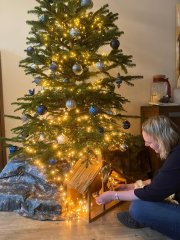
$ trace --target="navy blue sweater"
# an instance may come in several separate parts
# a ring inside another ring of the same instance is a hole
[[[143,188],[135,189],[134,192],[136,196],[142,200],[147,201],[162,201],[167,197],[175,193],[176,195],[176,200],[180,202],[180,145],[177,145],[170,153],[165,161],[163,165],[160,169],[157,174],[152,180],[151,184],[148,185]]]

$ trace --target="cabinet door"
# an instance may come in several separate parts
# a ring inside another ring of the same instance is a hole
[[[1,54],[0,57],[0,137],[4,137],[5,135],[4,117],[4,111],[3,98],[3,94],[2,79],[1,62]],[[5,143],[1,141],[0,142],[0,170],[2,170],[4,166],[5,166],[7,161],[6,152]]]

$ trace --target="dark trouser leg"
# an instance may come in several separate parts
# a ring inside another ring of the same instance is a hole
[[[139,223],[158,231],[163,234],[175,240],[179,240],[180,238],[180,205],[167,203],[165,202],[153,202],[138,200],[134,201],[133,201],[130,207],[130,214],[132,218],[139,222]]]

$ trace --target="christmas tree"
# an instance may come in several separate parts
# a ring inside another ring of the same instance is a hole
[[[107,4],[92,13],[93,2],[90,0],[36,0],[39,6],[28,12],[35,15],[35,20],[27,21],[31,28],[27,41],[27,57],[20,62],[20,67],[24,68],[26,74],[31,75],[35,88],[29,90],[27,94],[20,98],[14,103],[17,107],[15,111],[20,112],[20,116],[7,116],[13,118],[21,120],[20,126],[12,129],[14,136],[10,139],[5,139],[10,145],[10,157],[16,157],[23,156],[34,164],[43,169],[50,181],[62,184],[66,175],[75,163],[81,158],[86,167],[91,164],[92,160],[97,158],[106,150],[111,151],[117,149],[124,151],[127,147],[130,135],[126,133],[126,129],[130,127],[123,105],[129,101],[122,95],[121,88],[122,83],[133,86],[132,80],[141,78],[141,76],[128,75],[128,69],[135,66],[130,55],[125,55],[120,47],[120,38],[123,33],[114,22],[118,19],[118,14],[110,11]]]

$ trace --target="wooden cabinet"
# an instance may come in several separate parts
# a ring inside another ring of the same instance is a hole
[[[4,115],[3,100],[3,95],[2,80],[1,63],[1,55],[0,58],[0,137],[4,137],[5,135],[4,119]],[[1,141],[0,142],[0,170],[2,170],[6,164],[7,160],[6,153],[5,143]]]
[[[163,106],[149,105],[147,106],[141,106],[141,124],[147,119],[153,116],[162,115],[168,116],[172,121],[174,121],[180,128],[180,105],[174,106]],[[151,159],[152,171],[153,173],[161,166],[162,162],[158,156],[154,151],[149,148],[150,157]]]
[[[151,105],[147,106],[141,106],[141,121],[143,122],[150,117],[160,115],[164,115],[170,117],[180,128],[180,105],[174,106],[162,106]]]

